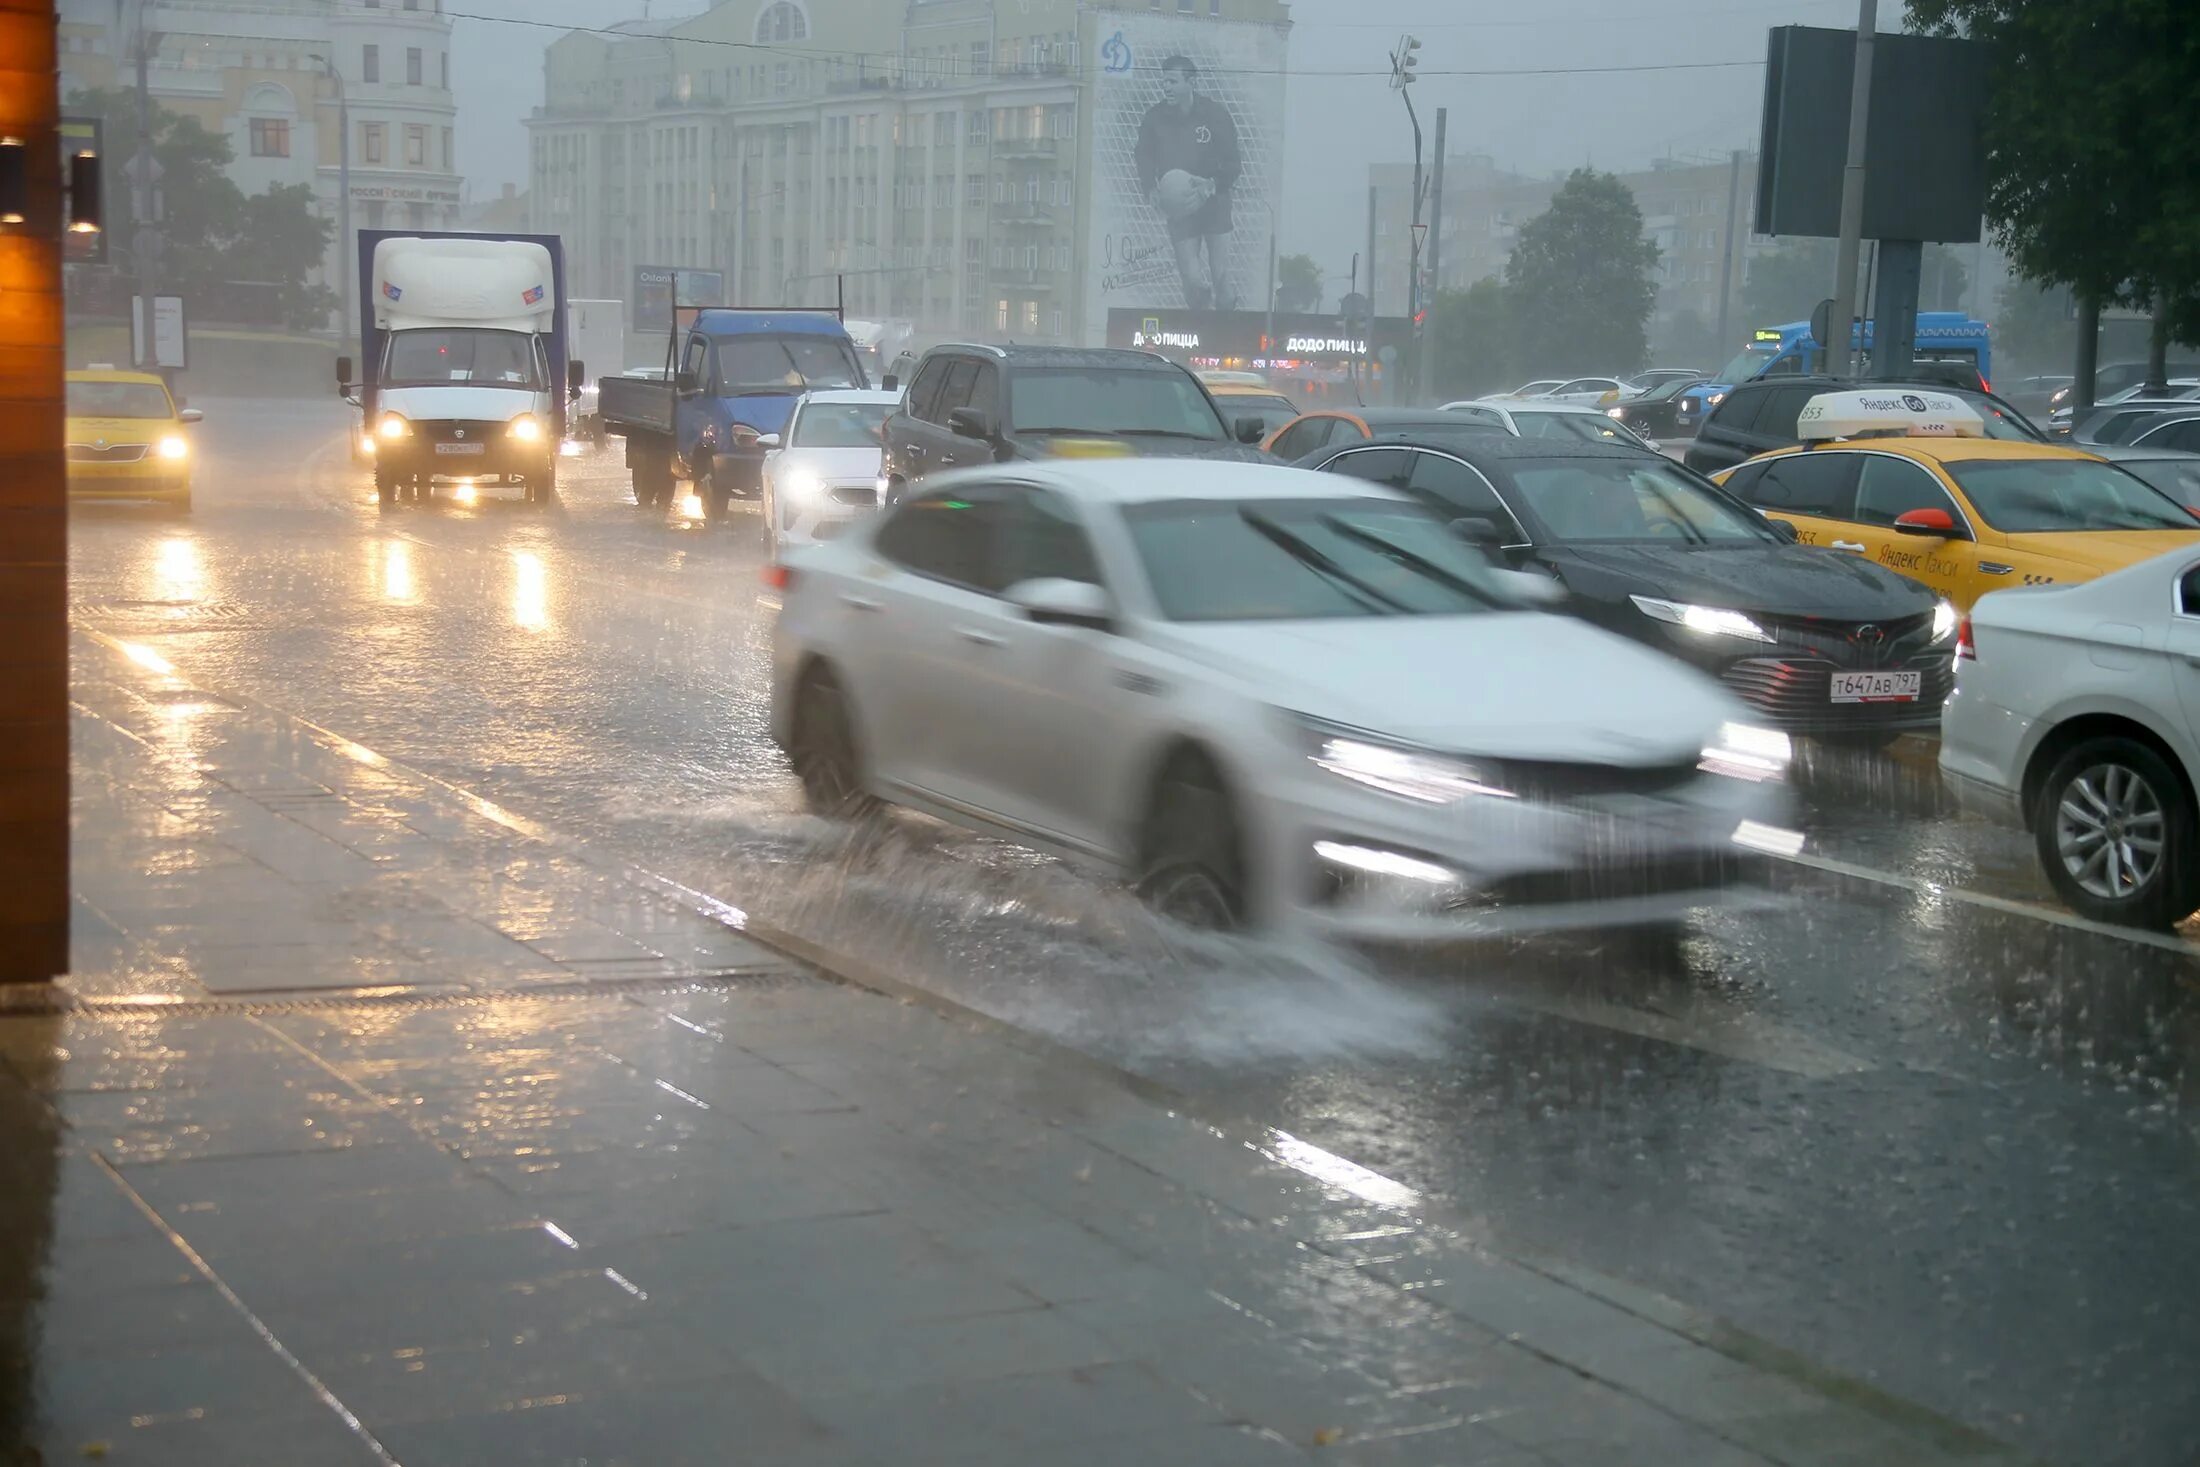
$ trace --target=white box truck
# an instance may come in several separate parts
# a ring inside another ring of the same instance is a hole
[[[338,360],[340,387],[362,407],[363,425],[373,445],[378,496],[383,504],[435,494],[437,486],[518,486],[531,503],[554,498],[556,469],[569,400],[577,395],[585,364],[568,358],[562,299],[562,254],[556,237],[360,232],[361,297],[369,308],[362,332],[363,376],[354,383],[349,358]]]

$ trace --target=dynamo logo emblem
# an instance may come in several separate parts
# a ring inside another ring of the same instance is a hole
[[[1105,74],[1118,75],[1129,73],[1133,68],[1133,52],[1122,32],[1118,30],[1104,43],[1101,49]]]

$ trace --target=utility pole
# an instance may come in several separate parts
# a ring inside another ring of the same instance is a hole
[[[1857,274],[1863,218],[1870,87],[1877,0],[1860,0],[1840,215],[1840,228],[1830,327],[1834,340],[1823,344],[1830,373],[1836,376],[1850,376],[1854,367],[1853,339],[1857,300]]]
[[[2098,297],[2089,292],[2079,295],[2078,304],[2076,355],[2072,395],[2073,424],[2078,423],[2081,414],[2095,405],[2095,384],[2098,368],[2099,326],[2100,307]]]
[[[129,165],[134,228],[133,251],[137,267],[140,321],[134,366],[167,375],[157,364],[156,322],[157,265],[163,242],[159,227],[164,210],[161,183],[162,171],[153,151],[149,73],[153,39],[147,23],[147,0],[136,0],[133,29],[137,115],[137,150]]]
[[[1719,352],[1726,350],[1729,340],[1730,312],[1734,263],[1742,150],[1736,149],[1731,151],[1729,189],[1720,278],[1720,291],[1716,320],[1716,337]]]
[[[356,241],[352,229],[350,173],[350,132],[348,114],[348,97],[343,79],[330,57],[314,53],[313,59],[319,60],[337,90],[340,144],[339,148],[338,255],[336,282],[339,297],[340,341],[347,344],[360,336],[355,318],[352,279],[355,274]]]
[[[1439,106],[1436,112],[1427,255],[1428,295],[1424,307],[1427,317],[1420,327],[1419,387],[1422,395],[1433,400],[1436,395],[1434,366],[1435,350],[1433,303],[1441,288],[1440,261],[1443,209],[1443,190],[1448,109]]]
[[[1420,248],[1423,231],[1422,212],[1424,189],[1422,130],[1412,100],[1411,87],[1415,81],[1420,40],[1410,35],[1403,35],[1391,56],[1393,67],[1390,86],[1401,94],[1412,127],[1414,155],[1406,295],[1409,338],[1405,369],[1400,375],[1409,379],[1416,375],[1417,353],[1420,337]],[[1411,391],[1409,384],[1403,383],[1393,390],[1394,401],[1402,388]]]

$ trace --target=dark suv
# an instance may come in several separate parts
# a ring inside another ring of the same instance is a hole
[[[1685,453],[1686,466],[1708,475],[1733,466],[1760,453],[1799,445],[1798,420],[1803,407],[1814,397],[1823,393],[1883,387],[1921,388],[1958,397],[1981,413],[1987,438],[2045,442],[2047,436],[2007,402],[1987,392],[1955,388],[1927,376],[1886,382],[1815,376],[1782,376],[1755,380],[1733,387],[1710,413]]]
[[[1082,453],[1267,461],[1256,445],[1263,435],[1259,418],[1247,417],[1232,423],[1196,377],[1182,366],[1146,352],[1119,349],[945,344],[928,352],[915,369],[902,402],[884,424],[884,473],[889,501],[929,473],[953,467]]]

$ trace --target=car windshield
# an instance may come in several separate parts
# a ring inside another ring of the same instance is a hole
[[[1509,477],[1516,492],[1507,498],[1514,508],[1524,512],[1529,532],[1537,541],[1660,544],[1666,545],[1759,544],[1778,539],[1759,517],[1667,461],[1644,455],[1641,459],[1607,458],[1556,459],[1510,465]]]
[[[156,383],[105,381],[71,381],[66,384],[67,411],[71,416],[162,419],[172,416],[173,410],[167,392]]]
[[[2188,509],[2200,510],[2200,455],[2178,458],[2128,461],[2119,465]]]
[[[1641,441],[1605,414],[1588,412],[1574,413],[1524,411],[1515,410],[1513,418],[1520,437],[1627,444],[1633,446]]]
[[[1723,366],[1712,380],[1732,385],[1751,380],[1762,370],[1773,354],[1770,350],[1758,348],[1745,348]]]
[[[477,385],[539,390],[543,385],[534,338],[523,332],[472,328],[456,329],[422,328],[390,333],[380,383],[381,387]]]
[[[1105,367],[1020,368],[1012,380],[1008,410],[1011,429],[1028,432],[1075,430],[1220,441],[1229,439],[1223,420],[1195,382],[1180,371]]]
[[[2144,481],[2111,464],[2091,459],[2023,459],[1994,461],[1944,462],[1943,466],[1988,525],[2005,533],[2028,533],[2129,530],[2200,530],[2192,515]]]
[[[1690,376],[1662,380],[1654,384],[1642,397],[1642,402],[1660,402],[1669,400],[1687,388],[1698,385],[1699,379]]]
[[[878,433],[892,407],[890,403],[870,403],[812,402],[803,407],[794,425],[792,447],[879,447]]]
[[[1217,404],[1225,417],[1233,423],[1240,418],[1251,417],[1260,421],[1264,435],[1291,421],[1300,414],[1298,408],[1287,399],[1276,395],[1248,394],[1222,394],[1217,396]]]
[[[843,339],[817,334],[744,334],[717,338],[718,371],[712,389],[716,396],[768,395],[819,389],[861,389],[865,384],[852,345]]]
[[[1521,608],[1489,565],[1439,520],[1414,504],[1366,498],[1268,500],[1204,499],[1154,502],[1130,507],[1125,519],[1163,617],[1178,622],[1258,621],[1381,616],[1453,616]]]

